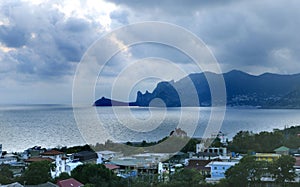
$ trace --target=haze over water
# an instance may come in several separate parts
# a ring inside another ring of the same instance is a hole
[[[3,146],[3,150],[10,151],[22,151],[30,147],[37,145],[48,148],[60,146],[67,146],[82,145],[87,143],[78,129],[71,106],[57,105],[8,105],[0,107],[0,142]],[[271,131],[275,128],[283,129],[286,125],[287,127],[300,125],[300,110],[247,109],[243,109],[227,108],[225,117],[221,129],[223,133],[227,134],[228,138],[232,138],[239,130],[247,130],[255,132],[266,131]],[[131,141],[133,142],[146,140],[147,141],[157,141],[164,137],[169,135],[172,130],[177,127],[181,108],[176,108],[168,109],[165,119],[161,123],[159,121],[151,120],[152,123],[159,123],[161,124],[148,124],[158,128],[145,132],[139,132],[131,130],[119,122],[125,119],[131,119],[124,116],[120,115],[118,120],[114,115],[110,107],[97,107],[96,109],[101,119],[105,119],[100,116],[107,116],[104,121],[104,126],[111,136],[121,142]],[[181,117],[186,128],[192,128],[189,122],[189,118],[196,115],[199,111],[200,119],[193,137],[201,137],[207,124],[210,113],[210,108],[188,108],[189,114]],[[136,108],[131,108],[132,116],[142,120],[151,117],[147,108]],[[82,112],[86,115],[86,120],[87,126],[96,122],[89,121],[89,115],[86,108],[81,108]],[[164,112],[159,108],[151,108],[152,112],[157,113]],[[134,121],[129,121],[125,122],[137,125]]]

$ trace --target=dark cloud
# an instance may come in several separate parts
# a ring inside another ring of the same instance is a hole
[[[128,18],[129,14],[127,11],[123,10],[117,10],[119,11],[114,11],[110,13],[110,18],[117,21],[122,24],[124,25],[129,24]]]
[[[215,0],[217,1],[205,0],[183,1],[179,0],[151,1],[129,0],[106,0],[116,5],[114,10],[108,13],[105,24],[99,23],[99,18],[103,16],[103,12],[91,8],[86,1],[74,1],[72,5],[79,4],[84,13],[71,11],[66,14],[64,7],[67,2],[56,0],[35,4],[27,1],[13,0],[11,1],[1,1],[0,9],[0,86],[9,86],[6,82],[10,79],[22,84],[26,81],[31,83],[35,82],[59,82],[66,77],[74,75],[76,66],[90,45],[110,30],[132,23],[147,21],[162,21],[182,26],[198,36],[210,47],[220,64],[223,71],[228,71],[232,69],[238,69],[252,73],[259,74],[267,71],[277,73],[299,73],[300,69],[300,36],[300,1],[296,0],[287,1],[259,0],[248,1],[244,0],[233,1]],[[129,50],[117,55],[107,65],[106,73],[102,74],[108,78],[116,76],[126,65],[126,63],[143,58],[152,57],[163,58],[187,67],[193,70],[191,60],[177,49],[159,44],[139,44],[135,46],[131,46]],[[127,36],[141,38],[149,34],[163,38],[156,29],[150,30],[142,29],[133,36]],[[178,42],[186,42],[174,33],[168,33]],[[106,7],[102,7],[105,12]]]
[[[152,11],[152,13],[159,12],[168,12],[180,14],[183,13],[183,14],[187,14],[200,8],[216,7],[232,3],[233,2],[238,2],[236,1],[230,0],[226,1],[222,0],[213,0],[215,1],[207,0],[189,0],[185,1],[181,0],[166,0],[162,1],[158,0],[147,1],[133,0],[107,0],[108,2],[112,2],[118,5],[129,7],[135,10],[136,11]]]
[[[91,25],[87,22],[88,21],[83,19],[77,18],[71,18],[73,17],[69,18],[67,21],[66,20],[63,24],[64,29],[69,32],[80,33],[82,33],[89,30],[90,28],[91,30]]]
[[[2,42],[8,47],[12,47],[16,48],[21,47],[24,45],[25,45],[29,38],[30,37],[28,33],[26,33],[22,30],[18,29],[20,28],[14,27],[0,26],[0,36],[1,42]]]
[[[200,37],[212,49],[224,72],[233,69],[239,69],[257,74],[266,71],[271,71],[277,73],[285,73],[291,71],[290,73],[296,73],[300,70],[294,67],[300,59],[300,55],[293,51],[299,51],[300,36],[298,37],[300,29],[300,13],[298,9],[300,1],[294,0],[288,2],[281,0],[275,2],[270,0],[264,1],[255,0],[253,1],[205,1],[170,1],[129,1],[109,0],[129,11],[130,11],[130,21],[142,21],[149,20],[170,22],[185,27]],[[256,67],[256,73],[253,68]]]
[[[95,41],[100,35],[99,31],[102,26],[92,19],[73,16],[68,16],[58,10],[51,3],[47,3],[36,5],[30,5],[26,2],[20,2],[16,3],[13,1],[0,6],[0,10],[7,23],[0,25],[0,41],[2,46],[15,49],[6,54],[17,61],[15,64],[16,65],[15,72],[18,73],[33,76],[32,80],[39,79],[50,80],[74,73],[75,69],[74,62],[79,62],[84,53],[94,40]],[[7,60],[0,63],[9,63]]]

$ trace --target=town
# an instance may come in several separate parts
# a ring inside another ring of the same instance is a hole
[[[41,186],[46,187],[51,186],[68,187],[93,186],[207,186],[299,186],[300,182],[300,126],[295,126],[283,130],[275,129],[271,132],[261,132],[257,134],[246,131],[241,131],[234,136],[232,141],[229,141],[225,134],[221,132],[212,137],[212,143],[207,147],[207,141],[192,138],[180,151],[174,153],[160,152],[153,152],[146,148],[159,143],[148,143],[144,141],[139,143],[126,142],[125,146],[134,147],[140,152],[132,152],[120,151],[118,144],[108,141],[104,144],[69,147],[60,147],[48,149],[37,146],[27,149],[20,153],[9,153],[2,151],[2,147],[0,143],[0,184],[4,187]],[[180,129],[176,129],[166,138],[186,139],[186,133]]]

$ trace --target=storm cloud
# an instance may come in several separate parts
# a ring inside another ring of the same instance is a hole
[[[0,97],[9,103],[13,93],[23,93],[19,100],[30,98],[30,95],[42,95],[46,89],[48,93],[59,90],[64,97],[66,102],[70,102],[71,93],[72,81],[78,64],[89,47],[101,37],[113,30],[132,23],[148,21],[160,21],[178,25],[192,32],[204,41],[211,50],[220,64],[221,70],[225,72],[236,69],[255,74],[267,72],[286,74],[300,73],[299,52],[300,34],[300,2],[296,0],[287,1],[281,0],[275,1],[269,0],[263,1],[257,0],[221,1],[198,0],[190,1],[169,0],[163,1],[114,0],[100,1],[47,1],[14,0],[12,1],[0,1],[0,86],[5,89],[0,93]],[[185,68],[190,72],[194,72],[192,60],[170,46],[149,43],[132,46],[125,52],[121,52],[107,64],[106,72],[102,72],[103,80],[108,80],[107,84],[111,83],[113,77],[118,75],[127,62],[136,61],[142,58],[155,57],[169,60]],[[31,98],[30,102],[44,102],[45,97],[41,97],[36,100]],[[150,33],[146,30],[141,32],[139,38]],[[28,87],[35,88],[34,94]],[[175,39],[180,41],[180,35]],[[110,87],[108,84],[102,87]],[[45,94],[49,98],[51,94]],[[108,95],[109,92],[102,94]],[[54,95],[52,99],[55,102]]]

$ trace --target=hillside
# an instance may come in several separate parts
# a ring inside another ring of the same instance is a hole
[[[241,71],[234,70],[227,73],[221,74],[217,74],[209,72],[191,74],[176,82],[172,81],[168,82],[165,81],[158,83],[156,87],[152,93],[148,92],[144,93],[138,92],[137,95],[136,101],[126,105],[147,106],[162,106],[161,99],[167,107],[194,106],[211,106],[211,94],[207,79],[212,80],[217,80],[223,76],[225,82],[227,98],[227,106],[251,106],[269,108],[300,108],[300,93],[299,89],[300,79],[300,74],[288,75],[283,75],[267,73],[257,76],[248,74]],[[103,105],[97,105],[97,100],[94,105],[99,106]]]

